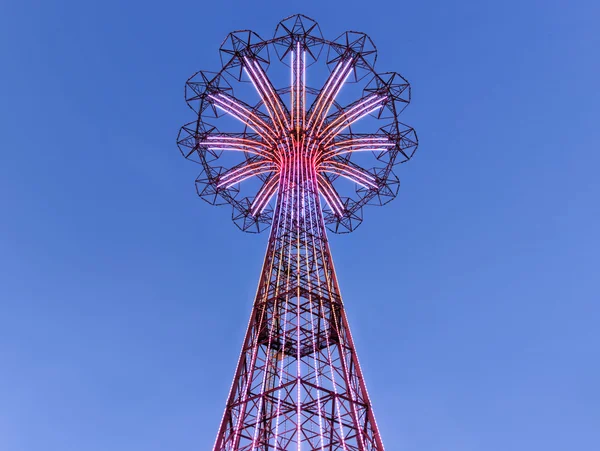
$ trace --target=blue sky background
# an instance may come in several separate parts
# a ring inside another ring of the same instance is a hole
[[[423,451],[591,451],[600,449],[599,165],[600,3],[593,1],[364,1],[247,2],[4,1],[0,6],[0,396],[0,449],[4,451],[149,451],[210,449],[221,417],[258,278],[267,236],[241,234],[230,221],[230,210],[210,207],[195,196],[193,181],[199,169],[181,157],[174,143],[179,126],[192,119],[183,97],[183,82],[198,69],[218,69],[218,46],[230,30],[249,28],[268,38],[281,18],[299,11],[317,19],[326,37],[334,38],[349,28],[369,33],[379,50],[378,69],[400,71],[413,85],[413,102],[402,117],[419,132],[420,150],[399,172],[403,184],[399,197],[385,208],[367,210],[364,224],[352,235],[332,238],[332,248],[357,347],[387,449]]]

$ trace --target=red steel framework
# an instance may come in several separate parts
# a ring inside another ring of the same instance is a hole
[[[363,33],[347,32],[334,41],[324,40],[317,23],[300,14],[281,21],[272,40],[264,40],[249,30],[231,32],[220,48],[224,67],[218,73],[198,72],[186,84],[186,99],[197,114],[197,120],[182,127],[177,141],[184,156],[201,164],[202,172],[196,181],[198,194],[212,204],[232,204],[234,222],[243,230],[253,232],[272,226],[254,305],[224,413],[213,450],[384,450],[376,423],[345,312],[327,238],[326,228],[338,233],[352,232],[362,221],[362,208],[368,204],[382,205],[395,197],[399,184],[392,167],[411,158],[418,144],[414,130],[398,121],[398,115],[411,99],[408,82],[397,73],[377,74],[374,69],[376,51],[370,39]],[[291,72],[290,87],[276,89],[267,74],[273,50]],[[329,72],[321,90],[306,86],[306,67],[316,63],[324,54]],[[233,96],[233,85],[249,80],[261,98],[253,107]],[[363,84],[362,98],[343,106],[336,100],[344,84]],[[228,115],[243,124],[241,133],[221,132],[212,122]],[[370,155],[376,166],[367,169],[353,161],[354,154]],[[254,196],[242,196],[242,188],[251,177],[259,182]],[[355,188],[352,196],[342,196],[336,186],[342,179]],[[354,124],[365,117],[375,132],[358,133]],[[242,160],[225,168],[220,164],[235,154]]]

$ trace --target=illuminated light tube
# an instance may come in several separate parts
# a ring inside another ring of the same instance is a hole
[[[260,118],[253,112],[237,102],[235,98],[226,95],[221,93],[216,96],[214,96],[215,100],[218,99],[222,102],[226,104],[230,103],[231,108],[236,108],[234,109],[240,110],[246,113],[247,117],[250,118],[266,130],[270,129],[269,125]]]
[[[377,95],[372,95],[361,101],[357,104],[352,106],[349,110],[343,111],[341,115],[330,124],[328,126],[323,132],[327,132],[330,128],[337,126],[341,122],[347,120],[354,115],[359,114],[362,110],[367,109],[371,107],[370,103],[381,101],[381,97]],[[361,111],[358,114],[357,111]]]
[[[271,93],[273,101],[274,101],[283,121],[286,126],[289,126],[287,119],[287,116],[284,111],[281,103],[281,99],[274,89],[267,77],[264,71],[258,62],[254,60],[254,65],[256,66],[256,70],[260,78],[262,78],[263,84],[268,87]]]
[[[350,122],[346,123],[348,124],[343,124],[341,128],[336,131],[336,135],[356,122],[362,118],[374,112],[383,107],[383,104],[378,104],[380,105],[376,105],[371,109],[367,111],[364,110],[356,117]]]
[[[270,140],[274,143],[276,142],[268,136],[267,137],[261,127],[259,127],[255,124],[250,123],[245,119],[239,116],[239,111],[237,114],[231,111],[231,109],[226,108],[218,104],[215,104],[216,107],[229,114],[240,121],[247,126],[253,128],[262,138],[266,140]]]
[[[268,148],[263,146],[261,142],[247,139],[231,137],[213,136],[206,137],[210,141],[203,141],[198,144],[201,145],[207,145],[210,149],[223,150],[242,151],[256,154],[264,157],[268,159],[275,157],[278,161],[280,156],[276,153],[270,153]],[[212,147],[214,146],[224,146],[222,147]]]
[[[264,149],[252,147],[247,145],[232,146],[232,143],[205,143],[209,150],[219,150],[230,151],[245,152],[256,155],[261,156],[267,159],[271,159],[272,155],[266,152]]]
[[[326,109],[324,109],[324,114],[322,114],[322,118],[317,131],[320,131],[332,105],[344,85],[352,72],[353,67],[349,64],[353,61],[351,59],[345,69],[346,73],[341,82],[338,86],[335,92],[331,97]]]
[[[264,210],[271,200],[273,196],[277,193],[278,187],[276,183],[273,188],[271,194],[265,197],[266,200],[264,201],[262,206],[254,213],[257,215],[261,215]]]
[[[340,141],[331,145],[330,147],[333,146],[338,146],[348,144],[366,142],[371,142],[376,141],[387,142],[391,141],[386,137],[368,137],[366,138],[354,138],[343,141]]]
[[[290,53],[291,57],[290,66],[291,70],[290,71],[290,85],[291,89],[290,90],[291,100],[290,105],[291,127],[294,127],[295,122],[294,115],[295,108],[294,95],[294,73],[293,69],[294,65],[294,52],[293,49]]]
[[[343,205],[338,194],[331,191],[332,185],[326,180],[321,175],[319,181],[318,179],[318,184],[321,189],[321,193],[325,199],[329,207],[335,214],[341,218],[342,216]]]
[[[251,213],[254,214],[260,215],[273,196],[277,190],[279,181],[279,176],[274,176],[271,180],[267,181],[263,186],[255,198],[251,207]]]
[[[339,215],[342,216],[344,208],[343,202],[333,186],[328,180],[325,184],[325,187],[330,197],[334,204],[334,206],[337,206]]]
[[[256,115],[246,109],[242,106],[238,105],[234,102],[233,104],[228,104],[220,98],[211,95],[210,98],[217,102],[216,106],[227,113],[231,115],[242,122],[246,125],[256,130],[256,131],[263,139],[271,141],[274,145],[277,142],[267,132],[271,130],[266,125],[266,129],[257,122],[257,120],[263,122]],[[245,119],[241,117],[245,112],[246,117]]]
[[[262,142],[244,138],[238,137],[234,137],[219,135],[212,135],[207,137],[208,140],[220,140],[237,142],[246,143],[253,145],[262,146]]]
[[[326,117],[342,87],[350,75],[352,71],[352,59],[346,61],[340,74],[335,77],[331,77],[334,82],[331,86],[331,93],[328,92],[326,96],[324,96],[322,104],[317,114],[321,117],[321,121],[317,127],[317,134],[321,129]],[[339,64],[342,64],[341,60]],[[324,110],[326,114],[323,114]],[[325,110],[325,106],[327,109]]]
[[[311,321],[311,329],[313,353],[313,363],[315,371],[314,377],[316,386],[320,388],[321,384],[319,374],[319,364],[317,358],[317,341],[315,335],[315,327],[312,297],[309,297],[309,313]],[[324,451],[324,436],[323,429],[322,408],[320,390],[317,389],[317,409],[319,417],[319,434],[321,447],[321,451]],[[311,291],[312,283],[310,264],[308,252],[305,255],[306,259],[305,263],[307,270],[309,291]],[[315,181],[309,177],[309,173],[310,169],[306,163],[304,167],[307,180]],[[312,214],[309,213],[310,230],[314,230]],[[306,244],[308,241],[308,234],[306,230],[304,230],[304,240]],[[309,209],[313,199],[310,195],[308,199]],[[314,238],[313,240],[313,247],[314,245]]]
[[[312,123],[312,120],[318,110],[320,105],[325,98],[325,93],[326,95],[330,85],[335,79],[337,73],[345,63],[342,59],[336,66],[328,79],[317,100],[315,104],[315,108],[313,110],[309,119],[309,123]]]
[[[361,111],[359,115],[349,122],[345,123],[338,127],[338,129],[331,132],[327,135],[326,141],[324,145],[327,146],[335,136],[345,129],[349,127],[356,122],[362,118],[368,115],[381,108],[384,105],[380,104],[382,105],[377,105],[371,109],[365,108]]]
[[[363,142],[359,141],[348,140],[343,142],[334,143],[326,147],[327,151],[322,153],[321,158],[323,159],[330,155],[347,153],[357,151],[386,151],[395,146],[395,143],[379,141],[367,141]],[[384,147],[373,147],[375,146],[386,146]]]
[[[305,127],[306,123],[306,52],[304,49],[303,54],[303,71],[302,75],[303,79],[303,124]]]
[[[234,116],[241,120],[244,124],[254,128],[259,132],[265,133],[269,129],[261,124],[256,120],[255,115],[252,114],[247,110],[234,104],[229,104],[221,99],[215,98],[213,100],[219,104],[215,105],[219,107],[228,113],[232,115],[232,111],[240,117]]]
[[[349,168],[332,166],[331,169],[325,167],[324,170],[328,172],[333,172],[358,184],[368,189],[372,188],[376,189],[378,188],[377,184],[373,181],[366,178],[363,174],[353,172],[348,169]]]
[[[337,148],[335,149],[340,150],[350,148],[359,148],[364,147],[366,148],[374,146],[382,146],[391,147],[395,146],[395,143],[386,142],[382,141],[369,141],[365,142],[356,142],[351,144],[335,143],[327,147],[327,149]]]
[[[356,152],[386,152],[390,150],[389,147],[374,148],[370,147],[364,147],[366,148],[355,149],[349,148],[345,150],[335,149],[329,151],[322,154],[319,161],[321,162],[326,161],[335,156]]]
[[[321,119],[317,128],[317,133],[321,130],[327,116],[336,98],[352,72],[353,67],[352,64],[352,60],[349,60],[341,73],[336,81],[335,86],[332,88],[333,92],[329,94],[326,101],[323,105],[320,113]]]
[[[220,186],[225,183],[236,183],[231,180],[237,180],[237,178],[242,177],[246,178],[246,175],[250,175],[250,176],[272,171],[275,168],[268,164],[267,163],[266,167],[247,167],[242,171],[238,171],[234,174],[225,174],[229,177],[222,177],[221,180]],[[253,171],[263,171],[261,172],[251,172]],[[250,172],[252,174],[247,174]]]
[[[222,175],[220,179],[225,180],[235,175],[256,167],[266,163],[267,164],[269,164],[269,162],[259,161],[257,161],[241,167],[236,169],[231,170]]]
[[[277,168],[275,164],[268,162],[258,162],[228,173],[223,174],[220,178],[217,188],[219,188],[226,184],[226,189],[249,178],[264,173],[271,172]],[[259,167],[262,165],[266,167]]]
[[[245,57],[244,58],[246,65],[245,70],[257,91],[263,100],[266,107],[268,103],[268,112],[272,119],[276,119],[282,133],[285,131],[285,126],[279,115],[278,107],[280,107],[275,96],[275,94],[269,86],[265,86],[264,80],[262,80],[262,70],[256,61],[254,61],[256,67],[253,68],[252,61]]]
[[[264,93],[257,85],[254,74],[250,75],[250,71],[245,68],[244,67],[244,71],[248,76],[248,77],[251,81],[255,89],[259,94],[266,108],[268,113],[272,120],[274,120],[274,113],[271,106],[269,100],[268,102]]]
[[[335,213],[334,214],[340,218],[342,217],[342,215],[340,211],[336,209],[334,204],[333,203],[328,197],[324,190],[321,193],[321,194],[325,200],[326,203],[330,209],[331,210]]]
[[[216,147],[212,146],[207,148],[209,149],[207,150],[216,151],[220,150],[223,151],[231,151],[246,152],[255,155],[269,158],[269,155],[265,153],[260,150],[256,150],[252,148],[246,147],[241,148],[241,147],[235,148],[237,147]]]
[[[268,173],[273,171],[273,168],[269,168],[265,169],[261,169],[246,176],[240,179],[235,180],[230,182],[225,188],[228,189],[232,187],[234,185],[242,182],[250,178],[261,174]],[[221,187],[224,183],[220,183],[217,187]]]
[[[341,164],[335,161],[330,161],[329,164],[339,169],[347,172],[351,175],[355,176],[362,180],[366,182],[374,183],[375,179],[370,173],[362,172],[359,170],[350,166]]]
[[[294,103],[294,107],[296,110],[296,121],[295,125],[297,131],[298,129],[298,123],[300,120],[300,87],[299,85],[300,81],[300,77],[297,75],[300,70],[300,44],[298,41],[297,50],[295,54],[296,58],[294,59],[294,63],[296,66],[296,70],[294,84],[294,88],[296,91],[294,94],[294,99],[297,101]]]
[[[256,151],[261,152],[266,154],[267,150],[263,147],[260,147],[245,143],[238,143],[230,141],[221,142],[215,141],[204,141],[199,144],[204,145],[210,147],[225,147],[232,148],[229,150],[240,150],[251,149]]]
[[[367,104],[381,101],[382,99],[379,95],[372,95],[361,101],[357,104],[353,106],[347,111],[343,111],[341,115],[325,128],[322,134],[326,134],[330,129],[338,126],[345,121],[349,121],[353,115],[359,114],[366,109],[371,108],[371,105],[365,106]],[[358,114],[356,111],[360,111]]]

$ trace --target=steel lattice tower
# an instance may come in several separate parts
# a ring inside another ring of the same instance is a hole
[[[338,285],[325,229],[340,233],[353,231],[362,219],[362,208],[368,204],[382,205],[396,196],[399,183],[391,168],[411,158],[418,143],[413,129],[397,121],[398,115],[411,99],[408,82],[397,73],[377,74],[374,70],[376,51],[370,39],[362,33],[346,32],[333,42],[322,38],[317,22],[298,14],[279,23],[273,39],[264,40],[249,30],[231,32],[221,47],[223,66],[219,73],[197,72],[186,84],[186,99],[197,114],[197,120],[182,127],[177,143],[185,157],[201,164],[202,172],[196,181],[198,194],[212,204],[232,204],[234,221],[242,230],[256,232],[272,225],[254,305],[214,450],[384,450],[363,378]],[[277,90],[267,75],[272,51],[291,69],[289,86]],[[316,63],[323,54],[329,70],[321,90],[306,86],[306,67]],[[249,80],[260,97],[258,103],[252,106],[234,97],[233,86]],[[344,84],[362,85],[362,97],[346,105],[338,103],[339,92]],[[215,124],[226,115],[242,123],[243,130],[237,133],[219,131]],[[370,157],[377,165],[368,169],[354,161],[354,154]],[[240,191],[255,178],[255,196],[243,196]],[[350,196],[342,196],[338,179],[355,188]],[[375,131],[360,133],[354,124],[360,119]]]

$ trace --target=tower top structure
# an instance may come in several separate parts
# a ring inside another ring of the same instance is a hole
[[[273,221],[274,203],[287,165],[293,164],[295,155],[301,155],[315,172],[318,191],[323,201],[323,216],[328,229],[338,234],[350,232],[362,223],[364,206],[386,204],[398,194],[399,182],[393,167],[410,159],[417,148],[417,137],[413,129],[399,121],[399,115],[410,102],[410,86],[406,79],[396,72],[375,72],[377,51],[371,39],[363,33],[348,30],[333,41],[324,39],[317,22],[299,13],[283,20],[277,25],[273,38],[264,40],[254,31],[242,30],[230,33],[220,47],[222,66],[218,72],[198,71],[185,84],[186,101],[196,114],[196,119],[181,128],[178,138],[179,148],[185,157],[200,164],[202,169],[196,180],[197,192],[202,199],[213,205],[230,204],[233,208],[232,219],[242,231],[259,232],[269,227]],[[288,67],[287,81],[282,87],[268,75],[272,67],[281,74],[281,65]],[[323,79],[320,89],[307,84],[307,72]],[[255,100],[243,100],[236,93],[246,94],[249,83],[255,91]],[[346,90],[356,96],[347,103],[341,102]],[[237,132],[232,121],[223,120],[224,115],[237,121]]]

